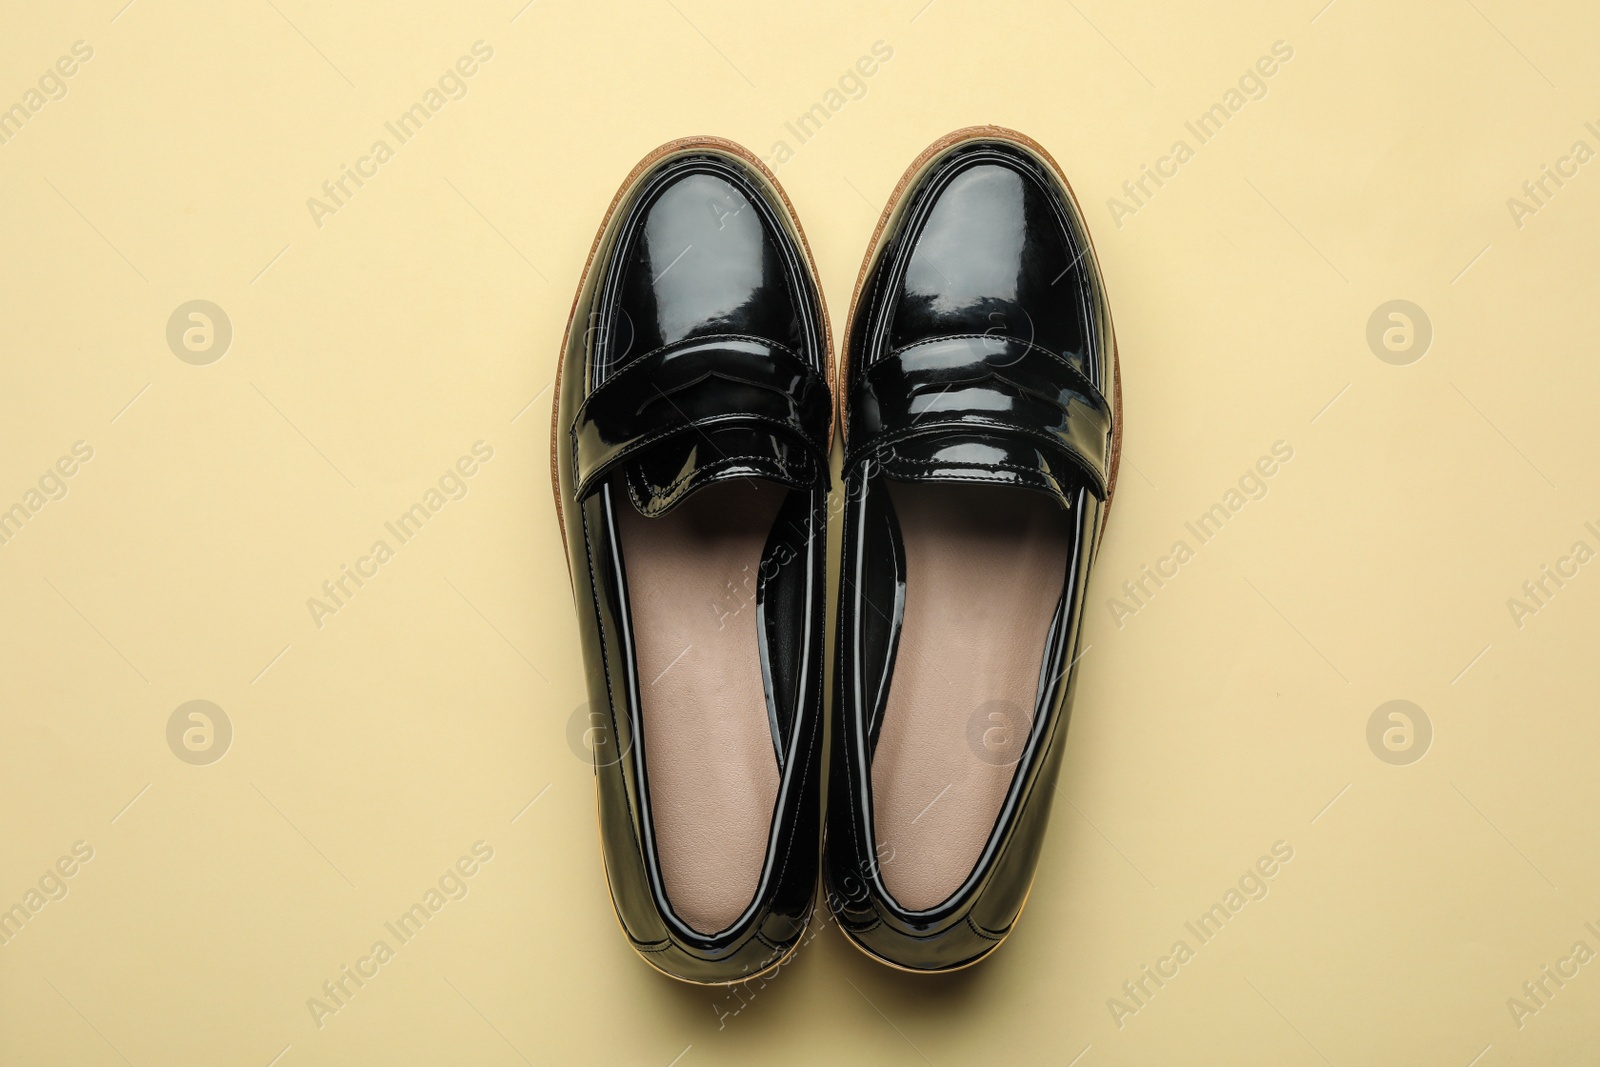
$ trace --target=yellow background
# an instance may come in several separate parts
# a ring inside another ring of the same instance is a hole
[[[686,0],[607,6],[551,0],[399,5],[145,0],[41,5],[5,0],[0,18],[0,107],[16,102],[79,39],[95,54],[0,152],[5,227],[0,270],[0,508],[16,503],[80,439],[95,453],[0,551],[0,908],[16,903],[79,840],[95,854],[0,952],[0,1062],[14,1064],[923,1063],[1186,1064],[1564,1064],[1594,1061],[1600,1034],[1600,964],[1590,963],[1519,1029],[1505,1002],[1600,926],[1595,627],[1600,618],[1600,567],[1585,567],[1519,629],[1506,602],[1600,523],[1595,421],[1600,161],[1587,164],[1518,228],[1505,202],[1600,121],[1593,7],[1471,0],[1059,6],[913,0],[778,7]],[[1126,459],[1087,622],[1084,671],[1044,861],[1017,935],[984,965],[923,981],[877,966],[824,926],[774,981],[739,998],[662,979],[629,952],[608,906],[596,847],[591,772],[568,742],[585,693],[548,474],[548,418],[558,341],[593,232],[623,175],[658,142],[701,132],[795,153],[778,171],[814,248],[837,329],[877,212],[911,157],[950,128],[989,121],[1020,129],[1052,150],[1083,200],[1111,295],[1126,386]],[[1107,1004],[1279,840],[1295,850],[1272,884],[1119,1029]],[[1116,622],[1106,603],[1281,439],[1295,457],[1136,614]],[[480,439],[494,459],[320,629],[306,605]],[[306,1005],[479,840],[495,850],[467,886],[320,1028]],[[1106,205],[1278,40],[1294,58],[1120,228]],[[494,58],[320,228],[306,205],[480,39]],[[219,362],[190,366],[167,347],[167,318],[193,298],[221,305],[235,334]],[[1423,307],[1435,336],[1421,361],[1391,366],[1367,346],[1368,316],[1392,298]],[[1367,747],[1367,719],[1389,699],[1415,701],[1434,728],[1425,758],[1395,767]],[[213,700],[233,724],[231,748],[207,767],[181,762],[165,737],[175,707]],[[880,40],[894,53],[806,144],[785,130]]]

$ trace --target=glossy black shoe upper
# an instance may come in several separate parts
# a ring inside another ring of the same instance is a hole
[[[1117,410],[1115,349],[1108,309],[1085,225],[1063,180],[1043,150],[1010,132],[987,126],[947,137],[913,165],[865,263],[846,343],[844,517],[836,675],[838,710],[833,740],[826,865],[828,896],[847,936],[886,962],[917,971],[949,970],[977,961],[1010,932],[1030,889],[1048,819],[1074,690],[1084,591],[1114,482]],[[1029,634],[1022,648],[993,648],[996,629]],[[1014,607],[1038,617],[1020,628],[1004,615]],[[902,798],[885,790],[890,773],[912,790]],[[985,669],[999,679],[993,692],[970,675]],[[1043,578],[1011,570],[1025,555]],[[1000,682],[1024,696],[1001,701]],[[964,831],[970,844],[945,847]]]
[[[809,919],[819,859],[825,523],[832,413],[827,327],[813,271],[787,202],[754,157],[728,142],[703,138],[671,143],[647,157],[623,186],[599,235],[574,306],[562,359],[552,445],[557,495],[578,612],[591,708],[616,745],[596,766],[602,852],[615,911],[631,944],[652,965],[676,978],[705,983],[738,981],[774,966],[797,941]],[[719,852],[731,826],[744,828],[738,856]],[[706,556],[727,550],[728,563]]]

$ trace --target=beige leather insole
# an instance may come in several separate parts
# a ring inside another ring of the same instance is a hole
[[[655,835],[666,892],[675,913],[692,928],[708,935],[729,928],[753,899],[765,855],[779,777],[764,691],[757,634],[756,584],[763,548],[787,489],[748,479],[704,487],[664,516],[646,519],[624,502],[616,510],[629,593],[640,688],[647,781]]]
[[[974,485],[888,483],[905,550],[905,613],[884,718],[872,766],[875,833],[890,859],[882,864],[882,877],[892,897],[909,910],[925,910],[946,901],[971,872],[994,826],[1032,721],[1048,628],[1064,587],[1071,537],[1069,514],[1045,495],[1022,489]]]

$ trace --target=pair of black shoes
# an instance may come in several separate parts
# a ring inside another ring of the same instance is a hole
[[[573,306],[557,382],[551,457],[592,702],[620,754],[596,766],[601,844],[614,907],[631,945],[658,970],[693,983],[734,983],[775,967],[799,944],[810,919],[826,836],[825,896],[845,935],[875,958],[910,970],[935,973],[976,963],[1009,934],[1026,900],[1045,833],[1076,681],[1084,592],[1115,484],[1120,416],[1113,328],[1086,226],[1060,170],[1042,147],[1012,131],[980,126],[943,137],[912,164],[886,207],[857,281],[835,401],[829,325],[805,239],[777,180],[746,149],[714,137],[678,140],[652,152],[625,181],[599,231]],[[825,618],[829,571],[837,574],[829,796],[823,815]],[[835,428],[843,439],[842,494],[829,494]],[[828,517],[841,516],[842,549],[828,552]]]

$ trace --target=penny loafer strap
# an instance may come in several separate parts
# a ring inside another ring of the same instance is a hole
[[[582,499],[620,466],[665,447],[673,452],[673,466],[684,464],[696,469],[739,469],[803,487],[826,477],[832,397],[821,373],[787,347],[763,338],[731,334],[698,337],[661,348],[633,359],[596,387],[576,412],[572,432],[578,499]],[[740,442],[765,438],[777,448],[751,455],[731,454],[746,450]],[[780,459],[797,448],[805,460],[797,465]]]
[[[882,357],[861,374],[851,399],[845,470],[872,456],[887,466],[895,477],[895,451],[919,454],[964,442],[995,442],[995,453],[1013,458],[1019,448],[1040,454],[1038,461],[1056,470],[1074,470],[1101,500],[1106,496],[1113,424],[1112,407],[1097,387],[1067,359],[1021,338],[968,333],[919,342]],[[945,448],[946,459],[937,464],[919,460],[925,468],[985,467],[981,449],[971,451],[971,462],[947,461],[953,450]],[[992,461],[986,465],[1000,467],[1008,464]],[[919,477],[944,480],[931,473]]]

